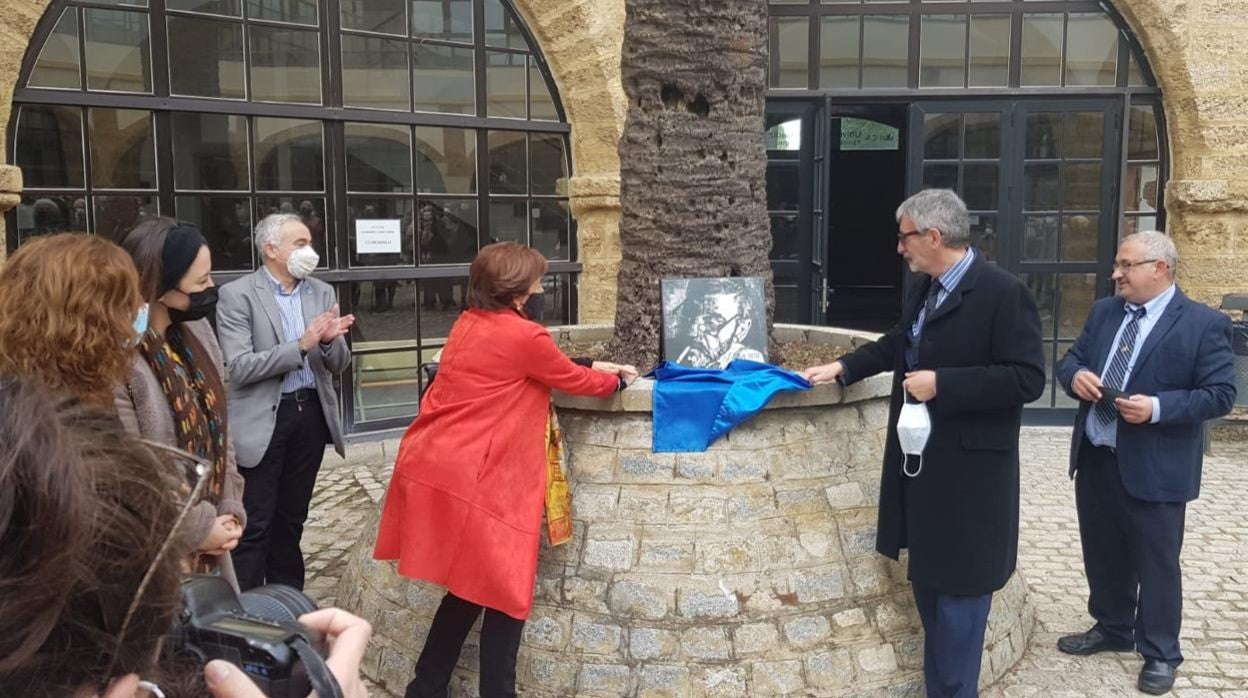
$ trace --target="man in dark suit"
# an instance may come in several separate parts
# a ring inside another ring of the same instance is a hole
[[[899,223],[897,250],[912,270],[926,275],[907,292],[900,324],[879,339],[832,363],[802,372],[815,384],[835,380],[847,384],[884,371],[893,371],[893,387],[880,493],[877,551],[896,560],[902,548],[909,548],[909,577],[925,632],[924,667],[928,697],[976,697],[985,630],[993,591],[1002,588],[1015,570],[1018,537],[1019,477],[1018,439],[1023,405],[1040,397],[1045,381],[1040,321],[1035,304],[1025,285],[969,247],[969,218],[964,203],[949,190],[925,190],[904,201],[896,212]],[[916,449],[908,424],[894,437],[903,402],[921,402],[930,417],[930,436]],[[910,454],[905,455],[899,437],[908,436]]]
[[[1203,451],[1203,422],[1228,413],[1235,399],[1231,323],[1225,315],[1186,298],[1174,283],[1177,254],[1173,241],[1160,232],[1142,232],[1126,237],[1118,249],[1113,277],[1119,287],[1117,296],[1095,302],[1080,336],[1057,367],[1057,377],[1067,393],[1081,401],[1074,427],[1069,472],[1076,480],[1075,491],[1085,569],[1090,591],[1088,609],[1096,624],[1085,633],[1060,638],[1059,650],[1079,655],[1135,649],[1145,660],[1137,684],[1142,692],[1158,695],[1171,690],[1180,661],[1181,587],[1180,560],[1186,503],[1198,497]]]

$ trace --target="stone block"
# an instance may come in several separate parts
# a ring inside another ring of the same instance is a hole
[[[571,636],[571,647],[578,651],[591,654],[610,655],[620,655],[623,632],[619,626],[606,623],[598,622],[592,617],[578,615],[573,618]]]
[[[636,545],[635,539],[631,536],[624,538],[601,538],[597,537],[605,534],[593,533],[586,544],[582,562],[587,566],[604,568],[617,571],[626,571],[632,567],[635,555]]]
[[[620,481],[625,482],[656,484],[670,484],[674,476],[675,455],[670,453],[652,453],[648,450],[623,450],[619,452],[617,475]]]
[[[577,676],[577,664],[568,661],[559,653],[536,652],[526,648],[520,656],[526,667],[524,671],[530,679],[524,683],[539,685],[557,695],[571,695],[575,693]]]
[[[627,694],[630,689],[630,673],[627,665],[602,663],[587,663],[581,665],[577,682],[577,694],[591,694],[613,696],[619,696]]]
[[[864,507],[870,505],[860,483],[854,482],[841,484],[827,487],[824,491],[828,503],[833,509],[839,510]]]
[[[747,669],[742,666],[711,665],[695,670],[694,683],[694,695],[710,698],[737,698],[750,695]]]
[[[802,674],[802,662],[794,659],[784,661],[763,661],[755,662],[752,667],[752,695],[767,696],[778,695],[785,696],[797,693],[805,688],[805,681]]]
[[[711,482],[715,480],[718,460],[718,455],[714,453],[682,453],[676,455],[676,477],[683,479]]]
[[[654,620],[661,619],[668,615],[672,606],[673,590],[670,582],[655,582],[632,579],[622,579],[611,584],[607,605],[614,614],[627,617],[637,617]]]
[[[618,486],[587,483],[577,483],[572,489],[573,503],[573,516],[578,519],[592,521],[607,521],[615,518],[620,496],[620,490]]]
[[[883,558],[876,556],[860,558],[851,563],[850,570],[851,577],[857,597],[861,599],[887,594],[892,588],[890,572]]]
[[[724,483],[733,484],[758,483],[767,481],[769,477],[767,462],[762,452],[741,450],[719,452],[719,480]]]
[[[829,637],[831,628],[827,618],[819,615],[798,617],[785,620],[782,624],[785,638],[789,644],[800,650],[808,649],[824,641]]]
[[[640,546],[639,564],[649,570],[661,572],[692,572],[695,564],[695,543],[687,538],[652,537],[649,528],[643,535]]]
[[[629,652],[632,660],[669,659],[675,657],[680,647],[680,640],[674,631],[657,628],[634,627],[629,630]]]
[[[876,554],[876,512],[872,510],[851,510],[837,513],[837,518],[843,552],[846,558]]]
[[[845,583],[843,571],[836,567],[824,567],[794,572],[789,578],[789,588],[796,596],[797,602],[804,604],[840,599],[845,596]]]
[[[897,671],[897,661],[893,646],[889,643],[879,646],[861,649],[856,653],[857,665],[865,678],[869,677],[874,678]]]
[[[675,524],[711,524],[725,521],[727,501],[721,497],[711,496],[683,495],[673,492],[669,500],[667,515],[662,520]]]
[[[606,614],[610,612],[606,603],[608,596],[608,583],[605,581],[586,578],[583,576],[565,578],[563,586],[563,597],[568,608]]]
[[[866,614],[861,608],[852,608],[834,614],[832,618],[834,624],[839,628],[850,628],[864,626],[868,622]]]
[[[626,487],[621,489],[617,513],[618,519],[625,522],[647,523],[665,520],[665,516],[668,504],[668,493],[666,489],[651,487]]]
[[[690,695],[690,670],[683,666],[650,664],[641,667],[638,685],[638,698],[675,698]]]
[[[732,654],[732,646],[726,628],[719,626],[699,626],[684,630],[681,635],[681,646],[684,656],[692,659],[713,660],[725,660],[730,658]]]
[[[683,587],[677,590],[677,606],[679,613],[682,617],[693,619],[720,618],[729,618],[737,616],[740,612],[740,604],[737,595],[728,590],[716,589],[702,589]]]
[[[781,514],[787,516],[793,516],[822,513],[828,510],[828,504],[825,492],[819,487],[814,488],[780,489],[776,490],[776,501]]]
[[[609,483],[615,480],[615,469],[617,453],[615,448],[568,442],[566,450],[569,464],[570,478],[576,483],[592,482],[599,483]]]
[[[848,649],[838,649],[818,652],[812,655],[807,655],[804,661],[806,681],[815,689],[830,690],[854,685],[854,661],[852,652]]]
[[[759,562],[751,552],[751,546],[745,541],[699,541],[696,545],[696,569],[706,574],[731,574],[752,571],[759,568]]]
[[[773,623],[751,623],[736,627],[733,632],[733,644],[738,656],[765,654],[776,650],[779,643],[779,631]]]
[[[778,512],[774,497],[769,491],[746,494],[733,495],[727,502],[727,520],[734,522],[742,522],[777,516]]]
[[[535,607],[524,628],[523,641],[526,647],[532,647],[557,651],[567,646],[571,631],[572,613],[568,611],[561,611],[551,608]]]

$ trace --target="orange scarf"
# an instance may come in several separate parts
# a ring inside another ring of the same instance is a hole
[[[556,415],[552,404],[549,413],[546,431],[547,479],[545,503],[548,539],[552,546],[563,544],[571,540],[573,532],[571,495],[562,462],[561,435]]]

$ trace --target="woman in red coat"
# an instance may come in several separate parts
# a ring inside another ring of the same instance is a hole
[[[380,560],[397,560],[400,574],[446,586],[448,590],[433,621],[406,697],[444,696],[465,637],[484,607],[480,656],[481,698],[515,695],[515,663],[523,626],[531,608],[546,487],[546,434],[552,389],[580,395],[608,396],[636,378],[635,368],[604,365],[605,371],[585,367],[564,356],[543,326],[526,318],[524,310],[540,304],[546,261],[538,251],[510,241],[484,247],[470,266],[466,312],[455,322],[442,353],[438,376],[423,399],[419,415],[403,437],[382,515],[374,557]]]

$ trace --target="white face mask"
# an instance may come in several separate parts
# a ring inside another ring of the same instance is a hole
[[[289,272],[295,279],[303,279],[310,275],[319,262],[319,256],[311,246],[298,247],[290,254],[286,264]]]
[[[896,431],[903,455],[903,472],[910,477],[916,477],[920,474],[922,467],[922,455],[931,432],[931,423],[929,413],[925,403],[913,403],[905,402],[900,411],[896,427]],[[908,459],[912,456],[917,456],[919,460],[918,468],[912,473],[908,468]]]

